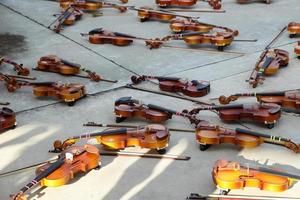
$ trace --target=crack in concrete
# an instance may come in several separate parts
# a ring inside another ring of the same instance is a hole
[[[124,66],[109,58],[88,47],[80,43],[65,35],[60,33],[57,34],[59,35],[78,45],[97,55],[103,58],[117,66],[131,73],[138,75],[137,73],[129,69],[128,69]],[[39,25],[49,30],[49,28],[43,24],[32,18],[24,14],[23,13],[12,8],[7,5],[6,5],[1,2],[0,1],[0,5],[22,16]]]

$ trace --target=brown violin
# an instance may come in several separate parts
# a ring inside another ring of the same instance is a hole
[[[169,35],[160,39],[155,39],[161,41],[166,42],[170,40],[183,40],[187,45],[192,46],[197,46],[201,44],[210,44],[217,47],[219,51],[223,51],[225,47],[230,45],[234,39],[235,35],[236,37],[237,32],[213,32],[209,33],[195,32],[188,32],[190,33],[177,34]],[[149,44],[149,45],[151,49],[151,44]]]
[[[205,106],[197,108],[194,109],[189,112],[185,110],[184,112],[188,112],[190,115],[194,115],[198,113],[203,110],[212,110],[217,111],[218,114],[220,118],[224,121],[228,122],[233,121],[237,121],[246,120],[264,124],[269,128],[273,128],[276,122],[280,119],[281,115],[281,108],[279,105],[275,104],[269,104],[263,103],[261,104],[233,104],[221,106]]]
[[[194,6],[197,2],[199,0],[156,0],[156,4],[161,7],[164,8],[172,6],[172,7],[176,6],[181,7],[190,7]],[[221,9],[221,0],[201,0],[206,2],[214,9]]]
[[[299,59],[300,59],[300,41],[298,41],[298,42],[294,49],[294,53],[296,54]]]
[[[0,132],[5,131],[3,130],[11,129],[15,128],[17,124],[16,121],[16,117],[14,111],[7,107],[4,107],[0,108]]]
[[[165,126],[158,124],[150,124],[152,125],[142,126],[134,129],[130,128],[125,128],[111,129],[100,132],[83,134],[84,135],[74,136],[69,138],[64,141],[57,140],[53,143],[54,149],[52,152],[59,152],[74,144],[81,139],[85,139],[96,138],[97,142],[102,145],[105,149],[112,150],[121,150],[127,147],[131,147],[136,146],[143,148],[155,149],[160,153],[165,153],[169,142],[170,137],[169,130]]]
[[[132,99],[132,97],[122,97],[115,101],[115,110],[114,110],[116,117],[116,122],[119,123],[123,121],[128,118],[135,117],[140,117],[155,123],[160,123],[164,122],[169,119],[171,119],[173,115],[181,116],[186,118],[190,120],[191,124],[195,124],[197,125],[200,121],[201,120],[197,119],[195,115],[191,115],[187,113],[179,112],[175,111],[159,106],[151,104],[143,104],[138,101],[139,100]]]
[[[239,33],[236,29],[235,31],[229,28],[215,25],[201,22],[194,19],[184,19],[176,18],[178,19],[173,19],[170,23],[170,28],[173,32],[178,33],[189,31],[199,32],[206,33],[211,31],[214,29],[221,29],[225,31],[226,32],[232,32],[236,37]]]
[[[33,94],[38,97],[49,97],[49,96],[57,98],[62,100],[68,104],[70,106],[74,106],[75,102],[82,98],[86,96],[86,93],[85,86],[81,84],[73,83],[65,84],[61,84],[54,82],[32,82],[20,80],[13,79],[6,83],[7,90],[10,92],[13,92],[18,89],[24,86],[32,86],[33,88]]]
[[[265,51],[261,54],[259,59],[255,66],[255,67],[248,80],[247,81],[253,88],[257,88],[258,84],[263,84],[263,82],[265,78],[265,76],[269,76],[274,74],[278,72],[279,69],[288,65],[289,61],[289,54],[286,50],[278,49],[270,50],[271,45],[280,37],[285,30],[286,28],[285,26],[281,31],[271,42],[265,49]]]
[[[5,63],[9,64],[13,66],[13,70],[17,72],[18,75],[27,76],[31,73],[30,72],[29,69],[23,66],[23,64],[19,64],[6,58],[2,57],[0,57],[0,65],[4,63]]]
[[[194,17],[183,15],[178,14],[170,11],[159,10],[155,10],[151,8],[145,7],[138,8],[132,7],[131,7],[128,9],[134,10],[138,12],[138,17],[139,17],[141,22],[144,22],[150,19],[152,20],[156,20],[166,22],[168,22],[177,17],[188,18],[194,18]]]
[[[132,80],[133,84],[137,84],[143,81],[155,79],[159,81],[159,87],[162,91],[173,92],[173,93],[177,92],[181,92],[186,95],[188,96],[195,97],[200,97],[204,96],[209,93],[210,89],[210,83],[206,81],[198,80],[193,80],[191,81],[183,79],[177,77],[173,77],[153,76],[149,76],[143,75],[141,76],[132,76],[131,78],[131,82]]]
[[[291,38],[295,37],[295,36],[300,34],[300,23],[294,22],[290,22],[288,25],[287,29],[290,37]]]
[[[221,96],[219,98],[219,102],[222,104],[227,104],[238,99],[240,97],[256,97],[258,102],[265,103],[272,103],[280,105],[284,108],[291,111],[300,111],[300,90],[291,90],[289,91],[280,91],[268,92],[248,93],[239,93],[228,96],[229,97]]]
[[[125,6],[121,6],[116,4],[105,2],[93,0],[60,0],[60,6],[62,9],[66,9],[71,6],[77,9],[82,10],[96,11],[100,9],[101,8],[113,8],[117,9],[121,12],[126,12],[127,8]],[[122,0],[122,2],[127,3],[128,0]]]
[[[70,6],[64,10],[48,27],[50,29],[57,33],[58,33],[63,29],[63,25],[69,26],[74,24],[75,22],[76,21],[80,19],[83,14],[83,13],[81,10],[77,9],[72,6]]]
[[[75,75],[82,78],[87,78],[92,80],[93,81],[97,82],[101,81],[112,82],[114,83],[118,81],[116,81],[104,79],[102,78],[98,75],[96,73],[84,68],[81,68],[81,65],[60,58],[54,55],[47,55],[49,56],[44,56],[40,58],[40,59],[37,63],[37,68],[34,69],[37,70],[48,72],[53,72],[58,73],[64,75]],[[79,75],[80,71],[86,72],[88,76],[85,76]]]
[[[267,191],[276,192],[282,192],[290,188],[293,184],[295,182],[300,180],[300,176],[288,173],[282,171],[264,167],[249,167],[249,165],[243,165],[237,162],[228,161],[224,160],[217,160],[214,166],[212,173],[213,179],[218,188],[220,188],[223,194],[227,194],[231,189],[242,189],[246,187],[252,187]]]
[[[89,42],[93,44],[110,44],[118,46],[125,46],[130,45],[133,41],[134,40],[140,40],[145,41],[146,45],[146,46],[150,46],[150,48],[158,48],[162,43],[163,42],[155,38],[155,40],[138,37],[118,32],[113,32],[107,31],[101,28],[97,28],[92,30],[87,33],[81,33],[81,36],[89,36]]]
[[[95,147],[91,145],[86,145],[82,146],[77,146],[71,147],[62,152],[58,157],[57,161],[53,163],[48,163],[41,166],[36,169],[36,177],[25,186],[15,195],[10,196],[12,200],[27,200],[25,193],[39,183],[42,186],[52,187],[56,187],[61,186],[66,184],[75,177],[73,176],[81,172],[87,173],[89,171],[93,169],[99,169],[100,167],[99,162],[100,164],[100,159],[99,150]]]
[[[265,196],[245,195],[229,195],[216,194],[204,195],[196,193],[192,193],[185,199],[188,200],[280,200],[284,199],[281,197],[271,196],[273,197]]]
[[[279,136],[275,136],[261,133],[244,129],[238,128],[234,130],[223,128],[219,126],[207,123],[209,122],[202,121],[198,125],[196,131],[196,139],[200,146],[200,150],[203,151],[207,150],[211,145],[221,144],[224,143],[228,143],[243,147],[244,148],[251,148],[256,147],[263,143],[267,143],[271,144],[278,145],[288,148],[296,153],[300,153],[300,146],[294,142],[290,139],[284,138]]]
[[[236,2],[242,4],[249,3],[254,0],[236,0]],[[263,2],[267,4],[270,4],[271,2],[271,0],[260,0]]]

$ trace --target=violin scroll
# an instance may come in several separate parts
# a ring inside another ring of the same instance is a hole
[[[221,0],[208,0],[208,4],[214,9],[217,10],[221,9],[222,5],[221,4]]]
[[[232,96],[227,97],[223,95],[221,96],[220,96],[218,100],[219,100],[220,104],[228,104],[232,101],[234,101],[238,99],[238,96],[230,95]]]
[[[133,75],[131,78],[132,83],[134,84],[138,84],[142,82],[143,81],[145,81],[145,77],[143,76],[137,76]]]
[[[53,150],[49,150],[49,152],[54,153],[59,153],[66,149],[67,147],[71,146],[76,143],[76,140],[74,139],[68,139],[63,142],[59,140],[55,140],[53,143],[54,150],[53,148]]]
[[[20,192],[16,195],[12,194],[11,196],[10,194],[10,199],[13,200],[27,200],[27,198],[23,192]]]

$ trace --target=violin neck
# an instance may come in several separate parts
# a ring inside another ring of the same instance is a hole
[[[157,76],[144,76],[145,78],[150,79],[156,79],[160,81],[177,81],[181,79],[177,77],[171,77]]]
[[[260,171],[263,172],[273,174],[286,177],[293,179],[300,180],[300,176],[298,175],[288,173],[280,171],[276,171],[276,170],[263,167],[259,167],[258,169],[255,169]]]
[[[21,82],[20,81],[21,85],[30,86],[50,86],[55,85],[55,82]]]
[[[34,179],[30,182],[24,187],[20,190],[24,193],[28,190],[34,186],[40,182],[38,181],[42,181],[41,180],[49,175],[57,169],[64,164],[64,158],[66,157],[62,156],[64,157],[59,158],[57,161],[50,165],[50,167],[46,169],[46,170],[42,172]]]
[[[230,105],[218,106],[214,106],[202,107],[197,110],[218,110],[216,111],[227,109],[243,108],[244,106],[241,104],[233,104],[235,105]]]
[[[254,136],[270,139],[270,141],[275,141],[279,142],[281,141],[288,142],[291,140],[284,138],[282,138],[278,136],[274,136],[266,134],[259,133],[254,131],[238,128],[237,128],[234,130],[238,133],[241,133]]]
[[[66,64],[67,65],[75,68],[79,68],[82,66],[79,64],[75,63],[62,59],[60,59],[62,63]]]
[[[279,91],[275,92],[267,92],[251,93],[240,93],[233,95],[236,96],[254,96],[252,97],[259,96],[284,96],[286,92],[287,91]]]
[[[91,138],[101,136],[105,136],[114,135],[125,134],[129,131],[128,130],[127,128],[121,128],[117,129],[110,130],[94,133],[81,135],[79,136],[72,137],[72,139],[89,138]]]
[[[170,114],[174,114],[179,113],[173,110],[169,109],[159,106],[151,104],[147,104],[149,105],[145,105],[150,109],[161,111],[166,112]]]

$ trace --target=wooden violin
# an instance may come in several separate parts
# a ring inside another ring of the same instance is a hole
[[[96,11],[100,9],[101,8],[113,8],[117,9],[121,12],[126,12],[127,8],[128,7],[118,5],[116,4],[100,1],[94,0],[60,0],[60,6],[62,9],[66,9],[71,6],[75,7],[77,9],[83,10]],[[122,0],[122,2],[126,3],[129,0]]]
[[[116,122],[119,123],[123,121],[128,118],[135,117],[140,117],[155,123],[160,123],[164,122],[169,119],[171,119],[173,115],[181,116],[189,119],[192,124],[198,124],[200,120],[195,117],[197,116],[181,112],[174,111],[163,107],[151,104],[143,104],[138,101],[139,100],[132,99],[132,97],[122,97],[115,101],[115,110],[114,110],[116,117]]]
[[[264,196],[246,195],[228,195],[216,194],[204,195],[196,193],[192,193],[185,199],[188,200],[280,200],[284,199],[282,197],[270,196]],[[288,197],[287,199],[289,199]],[[291,199],[293,199],[292,197]]]
[[[53,72],[58,73],[64,75],[75,75],[82,78],[88,78],[96,82],[103,81],[112,82],[114,83],[118,81],[103,79],[98,75],[96,73],[84,68],[81,68],[81,65],[60,58],[54,55],[47,55],[49,56],[44,56],[40,58],[40,59],[37,63],[37,68],[34,69],[37,70],[49,72]],[[85,76],[79,75],[80,71],[86,72],[88,76]]]
[[[290,37],[291,38],[295,37],[295,36],[300,34],[300,23],[294,22],[290,22],[288,25],[287,29]]]
[[[295,45],[294,51],[298,58],[300,59],[300,42],[299,40],[296,46]]]
[[[0,132],[5,131],[3,130],[11,129],[15,128],[17,124],[16,121],[16,117],[14,111],[7,107],[4,107],[0,108]]]
[[[300,111],[300,90],[292,90],[288,91],[279,91],[269,92],[249,93],[239,93],[228,96],[229,97],[221,96],[219,98],[219,102],[222,104],[227,104],[238,99],[240,97],[256,97],[258,102],[265,103],[274,103],[280,105],[284,108],[290,109],[292,111]]]
[[[196,139],[200,146],[200,150],[203,151],[207,150],[211,145],[221,144],[224,143],[228,143],[243,147],[244,148],[251,148],[256,147],[263,143],[266,143],[278,145],[288,148],[296,153],[300,153],[300,146],[294,142],[290,139],[284,138],[279,136],[275,136],[261,133],[244,129],[238,128],[234,130],[223,128],[219,126],[207,123],[209,122],[202,121],[198,125],[196,131]]]
[[[254,0],[236,0],[236,2],[242,4],[249,3]],[[266,4],[270,4],[271,2],[271,0],[260,0],[262,1],[266,3]]]
[[[57,161],[53,163],[48,163],[44,165],[37,168],[36,171],[36,177],[19,191],[16,195],[11,195],[11,200],[27,200],[25,193],[39,183],[41,186],[54,187],[61,186],[67,184],[70,180],[74,178],[74,175],[81,172],[85,173],[93,169],[99,169],[100,158],[99,151],[97,148],[91,145],[86,145],[82,146],[77,146],[71,147],[61,153],[58,157]]]
[[[138,12],[138,17],[139,17],[141,22],[144,22],[150,19],[152,20],[156,20],[166,22],[168,22],[173,19],[177,17],[188,18],[194,18],[194,17],[183,15],[178,14],[173,12],[161,10],[155,10],[151,8],[145,7],[138,8],[132,7],[131,7],[128,9],[134,10]]]
[[[4,63],[6,63],[11,65],[15,68],[12,69],[17,72],[18,75],[27,76],[31,73],[30,72],[29,69],[23,66],[23,64],[19,64],[6,58],[2,57],[0,57],[0,65]]]
[[[206,33],[211,31],[214,29],[222,29],[226,32],[229,32],[234,33],[235,37],[236,36],[240,33],[236,30],[235,31],[229,28],[201,22],[194,19],[184,19],[176,18],[178,19],[173,19],[170,23],[170,28],[173,32],[178,33],[184,32],[186,31],[190,31]]]
[[[257,88],[258,84],[262,84],[265,78],[263,77],[267,76],[272,75],[278,72],[279,68],[287,66],[289,62],[289,54],[286,50],[278,49],[270,50],[271,45],[279,38],[281,34],[285,31],[286,27],[284,27],[281,31],[271,42],[265,49],[265,51],[261,54],[259,59],[257,63],[256,62],[255,67],[248,80],[247,81],[253,88]]]
[[[236,37],[237,32],[214,32],[210,33],[194,32],[188,32],[190,33],[177,34],[169,35],[160,39],[155,39],[164,42],[166,42],[170,40],[183,40],[187,45],[192,46],[197,46],[201,44],[210,44],[217,47],[219,51],[223,51],[225,47],[230,45],[234,39],[235,35]],[[151,44],[149,44],[149,45],[151,49]]]
[[[100,132],[83,134],[84,135],[75,136],[71,137],[64,141],[57,140],[53,143],[54,149],[52,152],[59,152],[74,144],[81,139],[85,139],[96,138],[97,142],[102,145],[105,149],[112,150],[119,150],[124,149],[127,147],[135,147],[137,146],[143,148],[155,149],[160,153],[165,153],[169,142],[170,137],[169,130],[165,126],[158,124],[150,124],[152,125],[141,126],[137,128],[125,128],[111,129]]]
[[[294,182],[299,180],[300,176],[268,168],[262,167],[258,167],[252,168],[248,166],[243,165],[237,162],[233,162],[224,160],[217,160],[214,166],[212,173],[213,179],[215,183],[225,194],[232,189],[242,189],[246,187],[252,187],[267,191],[278,192],[282,192],[288,189],[292,186]]]
[[[18,89],[24,86],[33,86],[33,94],[38,97],[49,97],[47,96],[55,97],[64,101],[65,102],[67,102],[69,106],[74,106],[75,102],[82,98],[86,96],[85,86],[84,85],[75,83],[61,84],[54,82],[31,82],[20,80],[13,79],[5,84],[9,92],[13,92]]]
[[[281,115],[281,107],[276,104],[272,104],[263,103],[259,104],[233,104],[221,106],[216,105],[212,106],[205,106],[193,109],[189,112],[185,110],[184,113],[188,112],[190,115],[194,115],[198,113],[203,110],[213,110],[217,111],[220,118],[224,121],[228,122],[233,121],[237,121],[246,120],[264,124],[269,128],[273,128],[276,122],[280,119]]]
[[[153,76],[149,76],[143,75],[141,76],[133,76],[131,77],[131,81],[135,84],[137,84],[143,81],[149,80],[156,79],[159,81],[159,87],[162,91],[175,92],[181,92],[186,95],[188,96],[195,97],[199,97],[204,96],[209,93],[210,89],[210,83],[206,81],[198,80],[193,80],[191,81],[183,79],[177,77],[173,77]]]
[[[65,25],[69,26],[74,24],[75,22],[76,21],[80,19],[83,14],[83,13],[81,10],[77,9],[72,6],[70,6],[64,10],[48,27],[50,29],[57,33],[58,33],[64,28],[61,26]]]
[[[134,40],[141,40],[145,41],[146,45],[150,47],[151,48],[158,48],[162,43],[163,42],[155,38],[155,40],[138,37],[130,35],[124,33],[114,32],[107,31],[101,28],[97,28],[92,30],[87,33],[81,33],[81,36],[89,36],[89,42],[93,44],[112,44],[118,46],[125,46],[130,45],[133,41]]]
[[[176,6],[181,7],[190,7],[194,6],[197,2],[199,0],[156,0],[156,4],[161,7],[164,8],[172,6],[172,7]],[[206,2],[214,9],[221,9],[221,0],[201,0]]]

